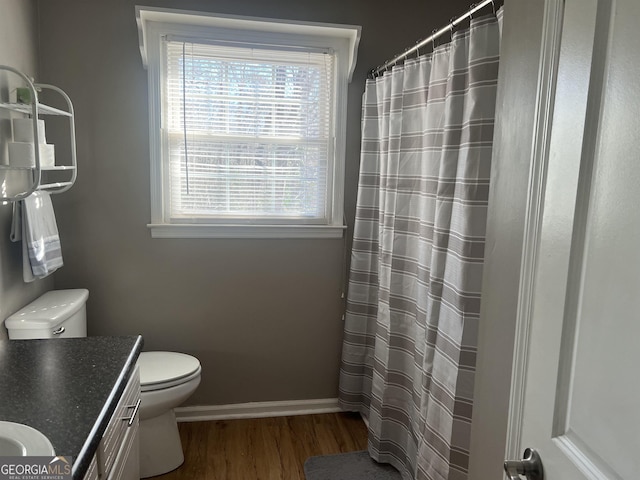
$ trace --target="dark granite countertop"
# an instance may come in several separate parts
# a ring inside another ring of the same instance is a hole
[[[57,455],[72,456],[74,461],[72,471],[74,479],[82,479],[89,465],[110,418],[133,370],[143,344],[141,336],[99,337],[0,341],[0,420],[22,423],[37,429],[49,438]]]

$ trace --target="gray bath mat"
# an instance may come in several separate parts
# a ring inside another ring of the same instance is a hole
[[[307,480],[401,480],[401,475],[394,467],[384,464],[379,464],[371,459],[367,451],[359,451],[341,454],[311,457],[306,460],[304,467],[304,472]]]

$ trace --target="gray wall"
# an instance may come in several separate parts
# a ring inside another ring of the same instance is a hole
[[[165,349],[196,354],[203,366],[202,384],[190,404],[215,404],[336,397],[342,333],[342,287],[345,268],[344,240],[302,240],[152,239],[146,225],[150,221],[147,80],[140,58],[134,11],[135,0],[39,0],[40,61],[42,80],[64,88],[75,102],[77,117],[79,180],[73,189],[55,199],[66,265],[56,275],[56,288],[88,287],[89,335],[143,334],[146,350]],[[356,72],[349,92],[345,205],[349,227],[353,225],[359,158],[361,96],[367,71],[447,22],[468,7],[469,0],[443,2],[346,0],[217,0],[152,0],[141,3],[148,5],[235,14],[363,25]]]
[[[11,66],[34,78],[37,73],[37,19],[36,2],[29,0],[0,0],[0,64]],[[12,215],[12,204],[0,205],[0,322],[43,292],[52,288],[53,279],[49,278],[26,285],[22,279],[22,261],[20,244],[13,244],[8,240]],[[7,164],[6,144],[11,138],[10,112],[0,109],[0,163]],[[10,91],[18,85],[19,81],[15,75],[0,71],[0,98],[5,102]],[[3,325],[0,329],[0,340],[7,339],[7,333]],[[0,172],[0,182],[4,180],[4,172]]]

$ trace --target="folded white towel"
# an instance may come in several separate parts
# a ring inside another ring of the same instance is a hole
[[[14,205],[14,215],[11,232],[11,241],[17,241],[22,239],[23,267],[23,278],[25,282],[31,282],[38,278],[44,278],[63,265],[60,241],[54,212],[49,192],[39,191],[32,194],[21,202],[22,205]]]

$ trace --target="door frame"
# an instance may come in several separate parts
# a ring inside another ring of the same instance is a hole
[[[520,442],[524,405],[524,392],[532,307],[534,275],[537,258],[553,110],[564,5],[564,0],[506,0],[505,4],[493,154],[491,187],[487,225],[481,313],[479,332],[473,420],[471,434],[469,480],[486,480],[503,478],[502,463],[505,458],[521,458],[523,448]]]

